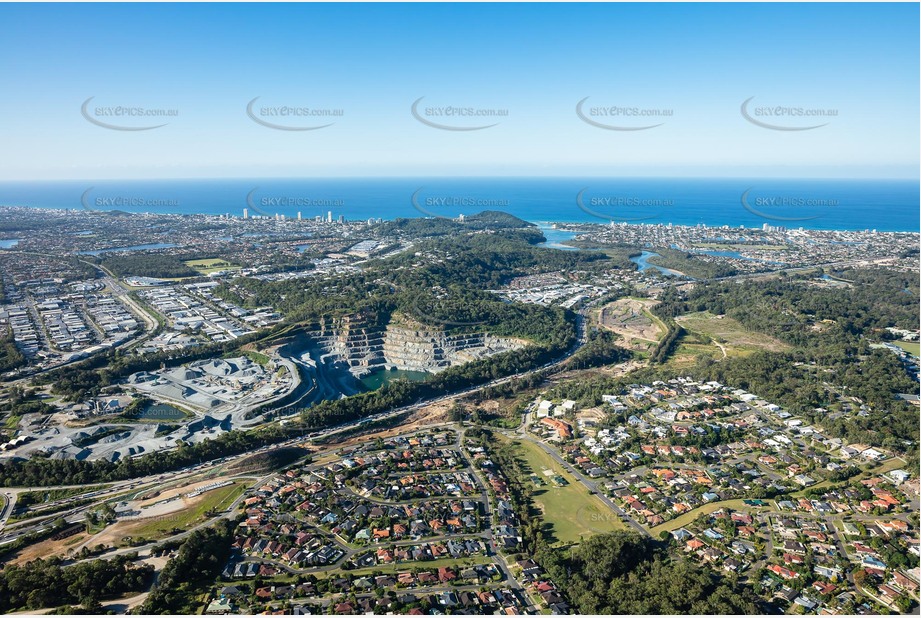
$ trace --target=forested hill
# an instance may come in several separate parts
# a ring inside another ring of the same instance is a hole
[[[465,218],[463,221],[439,217],[427,218],[399,218],[379,224],[372,229],[373,233],[382,236],[400,236],[404,235],[415,238],[467,233],[472,231],[485,230],[500,230],[530,228],[536,227],[535,225],[512,215],[498,211],[484,211]]]

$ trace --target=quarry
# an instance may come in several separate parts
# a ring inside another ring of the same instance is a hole
[[[337,318],[325,318],[293,335],[278,348],[278,354],[293,363],[298,369],[301,383],[295,395],[286,400],[285,407],[302,408],[318,401],[352,395],[367,390],[363,378],[380,377],[383,384],[393,378],[423,379],[452,367],[523,347],[527,341],[499,337],[483,332],[451,333],[419,323],[399,315],[388,318],[374,315],[348,315]]]

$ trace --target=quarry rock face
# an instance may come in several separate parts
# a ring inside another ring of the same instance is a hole
[[[372,316],[345,316],[337,319],[325,318],[318,324],[316,329],[307,333],[324,351],[323,362],[344,363],[355,376],[359,377],[377,368],[396,369],[437,373],[449,367],[484,358],[499,353],[520,348],[526,345],[522,341],[494,336],[484,332],[456,334],[418,324],[385,322]]]

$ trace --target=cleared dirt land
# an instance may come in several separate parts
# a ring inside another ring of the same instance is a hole
[[[660,321],[649,313],[649,309],[659,301],[643,299],[624,298],[609,304],[599,309],[596,315],[600,325],[624,337],[624,347],[635,350],[646,350],[656,343],[665,331]]]
[[[49,539],[41,542],[29,545],[24,548],[13,557],[7,559],[7,564],[13,564],[20,565],[39,558],[46,559],[52,556],[64,556],[73,548],[79,549],[84,542],[90,538],[90,535],[84,532],[78,534],[63,540],[53,540]]]

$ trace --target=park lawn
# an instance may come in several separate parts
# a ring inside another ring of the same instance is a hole
[[[141,520],[134,526],[126,527],[125,536],[130,536],[150,539],[167,534],[175,528],[184,529],[193,525],[203,522],[208,511],[222,511],[229,507],[246,489],[245,484],[235,482],[235,484],[210,491],[202,495],[200,501],[189,508],[162,516],[152,517],[148,520]]]
[[[16,432],[22,417],[17,415],[9,415],[4,422],[4,426],[6,430]]]
[[[567,484],[559,488],[548,479],[546,484],[534,492],[534,500],[541,510],[544,523],[550,524],[556,541],[562,545],[577,543],[583,538],[626,528],[617,515],[596,496],[590,494],[588,489],[550,457],[540,446],[529,441],[524,440],[515,442],[518,452],[527,463],[528,472],[534,473],[543,480],[543,471],[548,468],[566,480]]]
[[[696,518],[702,514],[709,514],[724,507],[734,510],[740,510],[755,511],[771,508],[767,506],[758,507],[745,504],[743,499],[731,499],[733,500],[720,501],[708,503],[687,512],[676,518],[650,529],[650,534],[655,538],[664,531],[670,532],[693,522]]]
[[[366,575],[380,571],[383,574],[390,574],[402,572],[416,568],[423,568],[423,569],[453,566],[460,568],[493,563],[496,559],[486,556],[478,555],[459,558],[450,557],[446,558],[441,558],[429,561],[421,561],[382,565],[349,571],[349,573],[360,575]]]
[[[240,270],[241,266],[233,264],[221,258],[212,258],[208,259],[189,260],[184,263],[204,275],[208,275],[212,273],[227,270]]]
[[[897,346],[901,348],[910,354],[916,357],[921,357],[921,343],[917,342],[894,341],[890,342]]]

